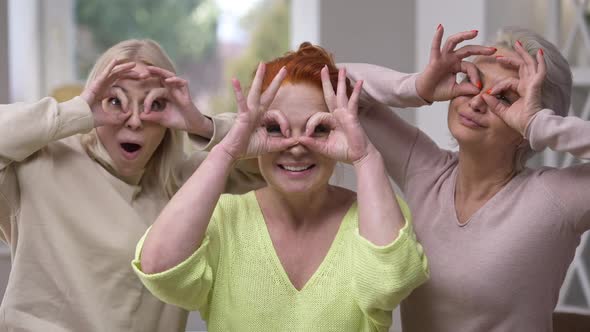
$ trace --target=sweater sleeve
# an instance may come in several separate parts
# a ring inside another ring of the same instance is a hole
[[[52,142],[72,135],[89,131],[94,127],[94,120],[88,104],[79,96],[69,101],[60,104],[54,98],[45,98],[35,103],[20,103],[0,105],[0,230],[2,234],[0,238],[6,242],[10,241],[11,227],[10,222],[18,211],[19,207],[19,188],[14,165],[16,163],[21,162]]]
[[[570,153],[578,158],[585,159],[590,159],[590,122],[574,116],[563,117],[554,115],[553,111],[549,109],[544,109],[533,116],[533,118],[528,123],[525,136],[529,139],[530,144],[533,150],[537,151],[541,151],[546,148],[556,151]]]
[[[402,200],[398,199],[406,220],[405,226],[401,229],[397,238],[387,246],[377,246],[365,239],[357,232],[353,244],[353,293],[361,309],[368,317],[376,330],[383,330],[391,325],[391,311],[416,288],[427,280],[429,276],[428,262],[422,247],[417,241],[412,228],[411,219],[407,206]]]
[[[236,115],[233,113],[223,113],[218,115],[211,117],[213,124],[213,135],[210,139],[195,135],[189,135],[191,152],[187,159],[178,166],[176,171],[179,187],[191,176],[205,159],[209,151],[222,140],[232,127]],[[257,159],[239,160],[234,166],[226,182],[225,193],[239,194],[251,191],[257,189],[266,185],[258,167]]]
[[[360,100],[360,120],[369,138],[383,156],[388,173],[399,187],[404,191],[408,176],[440,166],[440,162],[445,162],[450,152],[442,150],[423,132],[416,127],[406,122],[388,107],[404,107],[429,105],[428,103],[418,96],[415,85],[417,75],[400,73],[390,69],[373,65],[363,64],[340,64],[347,68],[348,77],[353,81],[364,80],[363,89]]]
[[[134,259],[132,263],[132,268],[146,288],[156,297],[162,301],[189,310],[199,310],[204,318],[208,316],[208,309],[221,252],[220,239],[218,224],[215,219],[219,214],[219,204],[218,204],[201,245],[190,257],[177,265],[163,272],[152,274],[147,274],[142,271],[141,262],[141,254],[145,238],[149,232],[149,228],[137,245]]]

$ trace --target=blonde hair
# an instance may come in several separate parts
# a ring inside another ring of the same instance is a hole
[[[499,47],[512,50],[517,40],[520,41],[526,51],[535,58],[539,49],[543,49],[547,72],[542,89],[542,101],[543,107],[551,109],[558,115],[563,116],[568,115],[571,100],[572,84],[572,74],[570,66],[557,47],[538,34],[530,30],[518,27],[504,27],[499,30],[494,41],[490,44]],[[515,167],[517,171],[524,169],[526,163],[535,153],[530,146],[530,144],[522,144],[517,147],[515,158]]]
[[[174,167],[184,159],[184,142],[186,134],[182,131],[167,129],[162,141],[150,159],[147,165],[141,181],[143,185],[150,186],[161,189],[170,199],[180,185]],[[119,43],[111,47],[99,57],[89,75],[86,83],[87,87],[106,67],[112,59],[123,59],[138,62],[176,72],[175,67],[169,57],[156,41],[145,39],[141,40],[131,39]],[[104,155],[106,151],[98,148],[99,140],[96,130],[92,130],[90,133],[82,135],[81,141],[83,146],[90,155],[95,155],[103,159],[108,159]]]

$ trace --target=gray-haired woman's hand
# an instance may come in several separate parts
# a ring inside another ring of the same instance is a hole
[[[477,69],[471,62],[464,61],[465,58],[474,55],[490,55],[496,52],[496,48],[476,45],[468,45],[455,49],[459,43],[475,38],[479,34],[477,30],[468,31],[455,34],[448,38],[441,49],[442,38],[444,33],[444,28],[439,24],[434,36],[431,47],[429,62],[424,71],[420,73],[416,81],[416,88],[420,97],[429,102],[448,100],[460,95],[478,94],[482,86]],[[457,73],[465,73],[469,79],[457,84],[456,77]]]
[[[501,63],[518,69],[519,78],[509,78],[499,82],[486,92],[482,97],[492,112],[499,116],[506,124],[520,133],[525,136],[526,127],[531,118],[538,112],[543,109],[542,100],[542,90],[543,82],[546,76],[546,66],[543,55],[543,50],[540,48],[536,55],[536,59],[531,56],[523,47],[518,40],[514,47],[515,52],[515,56],[508,56],[498,57],[497,61]]]

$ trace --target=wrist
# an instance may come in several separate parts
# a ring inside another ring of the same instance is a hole
[[[231,153],[230,153],[226,147],[224,147],[222,143],[220,143],[212,148],[208,155],[208,159],[209,157],[213,158],[218,159],[227,163],[230,164],[237,162],[238,158]]]
[[[380,153],[373,145],[369,145],[367,149],[367,154],[361,158],[353,162],[353,164],[354,168],[358,170],[367,166],[374,165],[372,164],[379,163],[383,163],[382,155]]]
[[[434,99],[432,95],[428,93],[427,94],[428,89],[426,79],[426,73],[427,69],[420,73],[419,73],[416,79],[415,84],[416,92],[418,96],[419,97],[428,103],[432,104]]]

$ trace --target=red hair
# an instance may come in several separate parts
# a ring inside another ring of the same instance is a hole
[[[304,41],[299,47],[297,51],[288,52],[283,56],[270,61],[266,63],[266,69],[262,86],[263,92],[268,87],[273,79],[283,66],[287,68],[287,74],[282,84],[289,83],[293,84],[304,83],[310,84],[322,90],[321,71],[327,65],[331,82],[336,94],[338,78],[338,70],[331,54],[321,47]],[[352,92],[352,88],[349,80],[347,77],[346,82],[348,97]]]

